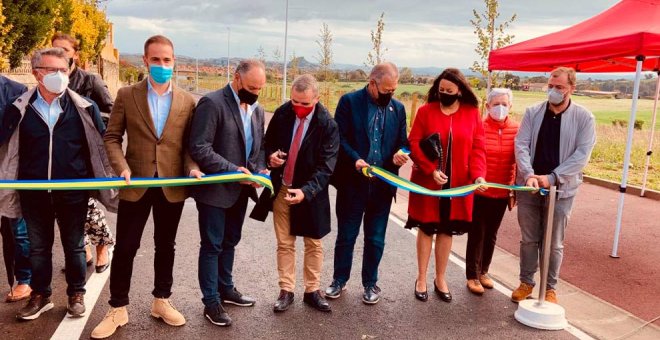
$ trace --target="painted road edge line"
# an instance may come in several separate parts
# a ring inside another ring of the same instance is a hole
[[[109,277],[112,268],[108,267],[103,273],[98,273],[94,272],[87,281],[85,286],[86,290],[85,297],[85,309],[86,311],[83,317],[73,318],[65,315],[55,332],[50,339],[53,340],[61,340],[80,339],[82,333],[102,291]],[[112,247],[107,251],[109,252],[108,261],[112,262],[113,249]]]
[[[569,323],[569,326],[563,330],[566,331],[577,338],[581,340],[596,340],[594,338],[578,328]],[[512,295],[512,290],[504,286],[494,279],[494,289],[508,297]],[[453,253],[453,251],[449,255],[449,260],[460,267],[460,268],[465,269],[466,265],[464,261]],[[390,213],[389,219],[396,224],[403,228],[405,227],[405,223],[401,219],[394,215]],[[414,229],[405,229],[412,234],[416,236],[418,231]]]

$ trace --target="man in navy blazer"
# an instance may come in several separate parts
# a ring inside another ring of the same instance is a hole
[[[392,200],[397,189],[378,179],[365,177],[361,172],[362,167],[378,166],[396,174],[400,168],[409,158],[398,150],[408,145],[407,136],[406,113],[402,103],[392,98],[398,83],[398,71],[395,64],[387,62],[375,66],[370,73],[368,85],[361,90],[341,96],[336,110],[335,118],[340,134],[340,150],[335,172],[332,181],[337,189],[336,209],[338,224],[338,232],[335,249],[333,282],[326,290],[326,298],[339,298],[349,278],[352,264],[354,246],[364,218],[364,247],[362,267],[362,283],[364,287],[363,302],[367,304],[376,304],[380,298],[380,288],[376,285],[378,278],[378,267],[383,254],[385,235]]]

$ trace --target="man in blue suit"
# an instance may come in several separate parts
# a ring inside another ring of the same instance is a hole
[[[354,246],[364,218],[364,247],[362,267],[362,283],[364,287],[363,302],[367,304],[376,304],[380,298],[380,288],[376,285],[378,278],[378,267],[383,254],[385,235],[392,200],[397,190],[379,179],[365,177],[361,172],[362,167],[378,166],[396,174],[401,166],[408,161],[408,156],[397,151],[408,145],[405,107],[402,103],[392,98],[398,84],[398,71],[396,65],[387,62],[375,66],[370,73],[368,85],[361,90],[344,95],[340,99],[334,116],[340,132],[340,150],[335,172],[332,181],[337,189],[336,210],[338,222],[338,232],[335,249],[333,282],[326,290],[326,298],[339,298],[349,278],[352,264]]]

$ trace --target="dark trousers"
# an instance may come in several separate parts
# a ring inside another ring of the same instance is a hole
[[[353,259],[354,246],[363,220],[364,220],[364,246],[362,262],[362,283],[364,287],[374,286],[378,280],[378,267],[383,254],[386,230],[393,196],[390,187],[385,183],[379,180],[365,179],[355,183],[343,186],[337,191],[336,210],[338,225],[338,232],[335,247],[333,279],[343,285],[349,280]]]
[[[473,218],[472,228],[469,230],[466,252],[466,277],[468,280],[477,279],[480,274],[488,273],[496,243],[497,233],[502,221],[508,202],[508,198],[499,199],[491,198],[475,195],[474,199]]]
[[[29,254],[30,246],[27,230],[27,226],[24,218],[12,219],[2,216],[0,229],[11,228],[14,240],[14,275],[18,284],[25,284],[30,285],[31,281],[31,267]],[[6,240],[2,242],[10,242]]]
[[[198,263],[198,279],[203,296],[202,300],[205,306],[210,307],[215,306],[221,302],[222,294],[233,290],[234,286],[232,275],[235,249],[241,238],[242,227],[246,213],[248,197],[246,190],[243,190],[237,201],[231,208],[221,208],[197,202],[199,226],[201,241]]]
[[[54,241],[54,224],[57,219],[65,259],[67,290],[67,295],[72,296],[76,293],[85,293],[86,271],[86,263],[84,245],[84,224],[86,219],[88,194],[86,191],[76,191],[72,192],[62,191],[50,193],[46,191],[20,191],[20,197],[22,213],[26,221],[30,248],[30,261],[32,269],[31,286],[33,290],[32,294],[51,295],[52,267],[52,248]]]
[[[155,253],[154,258],[154,288],[152,293],[155,298],[170,298],[173,281],[173,268],[175,253],[175,239],[184,204],[184,202],[170,203],[165,197],[161,188],[149,188],[141,199],[135,202],[120,200],[118,208],[116,241],[110,276],[110,285],[111,297],[109,303],[113,308],[129,305],[129,293],[134,261],[149,214],[153,208]]]

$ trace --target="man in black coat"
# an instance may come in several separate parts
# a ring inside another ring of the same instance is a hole
[[[272,170],[271,176],[276,197],[271,197],[269,190],[265,190],[252,216],[257,219],[264,220],[268,210],[272,210],[274,214],[274,227],[277,240],[277,262],[279,278],[280,294],[274,306],[274,312],[282,312],[288,309],[293,301],[295,285],[295,246],[296,236],[304,237],[305,250],[304,261],[304,302],[323,312],[330,312],[331,308],[320,292],[320,277],[323,261],[323,252],[321,238],[330,232],[330,205],[328,191],[329,180],[335,167],[339,146],[339,134],[337,125],[325,108],[319,103],[318,84],[312,75],[301,75],[293,81],[291,92],[291,100],[277,109],[267,131],[265,138],[265,147],[269,166]]]

